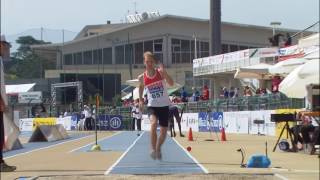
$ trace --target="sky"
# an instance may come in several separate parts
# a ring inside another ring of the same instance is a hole
[[[127,14],[133,14],[135,10],[139,13],[147,11],[157,11],[162,15],[167,14],[207,19],[209,19],[209,6],[210,0],[0,0],[2,4],[1,9],[1,32],[8,35],[19,33],[28,29],[44,27],[50,29],[66,29],[75,32],[79,32],[84,26],[92,24],[104,24],[108,19],[113,23],[118,23],[124,20]],[[266,26],[270,26],[270,22],[275,21],[281,22],[281,28],[287,28],[301,30],[305,28],[319,20],[319,0],[222,0],[222,21],[237,23]]]

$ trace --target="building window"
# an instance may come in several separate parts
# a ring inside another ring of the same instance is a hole
[[[230,52],[234,52],[239,50],[238,47],[238,45],[230,45]]]
[[[112,48],[104,48],[103,51],[103,64],[112,64]]]
[[[141,42],[137,43],[135,43],[134,52],[135,52],[134,55],[134,60],[135,58],[134,64],[143,64],[143,52],[144,54],[143,49],[143,43]]]
[[[227,44],[222,44],[222,53],[228,53],[229,51],[229,45]]]
[[[188,40],[176,39],[172,39],[172,64],[185,63],[192,63],[192,60],[195,59],[195,41],[193,40]],[[197,41],[197,58],[205,57],[209,56],[209,43],[207,42],[201,41]]]
[[[209,55],[209,43],[207,42],[200,42],[200,48],[201,54],[200,52],[200,57],[208,57]]]
[[[120,46],[116,46],[115,48],[116,64],[124,64],[124,46],[122,45]]]
[[[96,49],[98,50],[93,50],[93,64],[102,64],[102,49]]]
[[[153,52],[153,41],[152,40],[150,41],[144,41],[144,52],[148,51]]]
[[[78,52],[80,53],[75,53],[74,56],[74,64],[78,65],[82,65],[83,63],[83,59],[82,52]]]
[[[92,51],[85,51],[84,54],[84,64],[88,65],[92,64]]]
[[[180,57],[181,48],[181,44],[179,39],[172,39],[172,62],[173,64],[177,64],[181,62],[180,60],[181,56]]]
[[[191,53],[190,40],[181,40],[181,62],[184,63],[190,63],[191,61]]]
[[[161,63],[163,63],[163,53],[154,53],[154,55],[156,59],[157,60]]]
[[[65,55],[64,56],[64,65],[72,65],[73,63],[73,58],[72,54],[67,54]]]
[[[157,39],[155,40],[154,41],[154,52],[162,52],[163,44],[163,40],[161,39]]]
[[[239,50],[243,50],[248,49],[248,46],[239,46]]]
[[[125,45],[125,64],[133,64],[134,60],[133,62],[133,46],[132,44],[129,44]]]

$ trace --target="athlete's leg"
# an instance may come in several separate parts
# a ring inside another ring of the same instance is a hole
[[[153,114],[151,114],[150,117],[151,127],[150,131],[151,137],[151,149],[152,151],[156,151],[157,137],[157,131],[156,133],[157,127],[157,117]]]
[[[157,158],[161,160],[162,158],[161,151],[161,147],[164,142],[166,138],[169,118],[169,107],[163,107],[158,111],[160,130],[160,135],[157,142],[156,147],[156,152]]]
[[[160,126],[160,135],[157,142],[156,146],[157,158],[160,159],[162,158],[161,151],[161,147],[164,142],[166,138],[167,132],[167,127],[164,127]]]

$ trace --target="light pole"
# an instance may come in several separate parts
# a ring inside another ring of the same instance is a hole
[[[281,25],[281,22],[275,21],[271,22],[270,24],[272,27],[273,33],[273,37],[275,35],[275,31],[276,27]]]
[[[197,59],[197,37],[195,32],[192,37],[194,38],[194,59]],[[192,75],[193,79],[192,78],[193,82],[193,88],[195,86],[195,82],[194,75]]]

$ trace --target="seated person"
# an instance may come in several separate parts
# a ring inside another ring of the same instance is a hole
[[[319,126],[315,127],[312,120],[313,119],[308,116],[304,116],[300,113],[297,114],[298,123],[300,123],[296,125],[290,129],[293,134],[294,138],[294,142],[298,147],[300,150],[303,149],[300,145],[304,145],[304,148],[306,150],[307,150],[307,146],[312,146],[315,144],[319,144]]]

